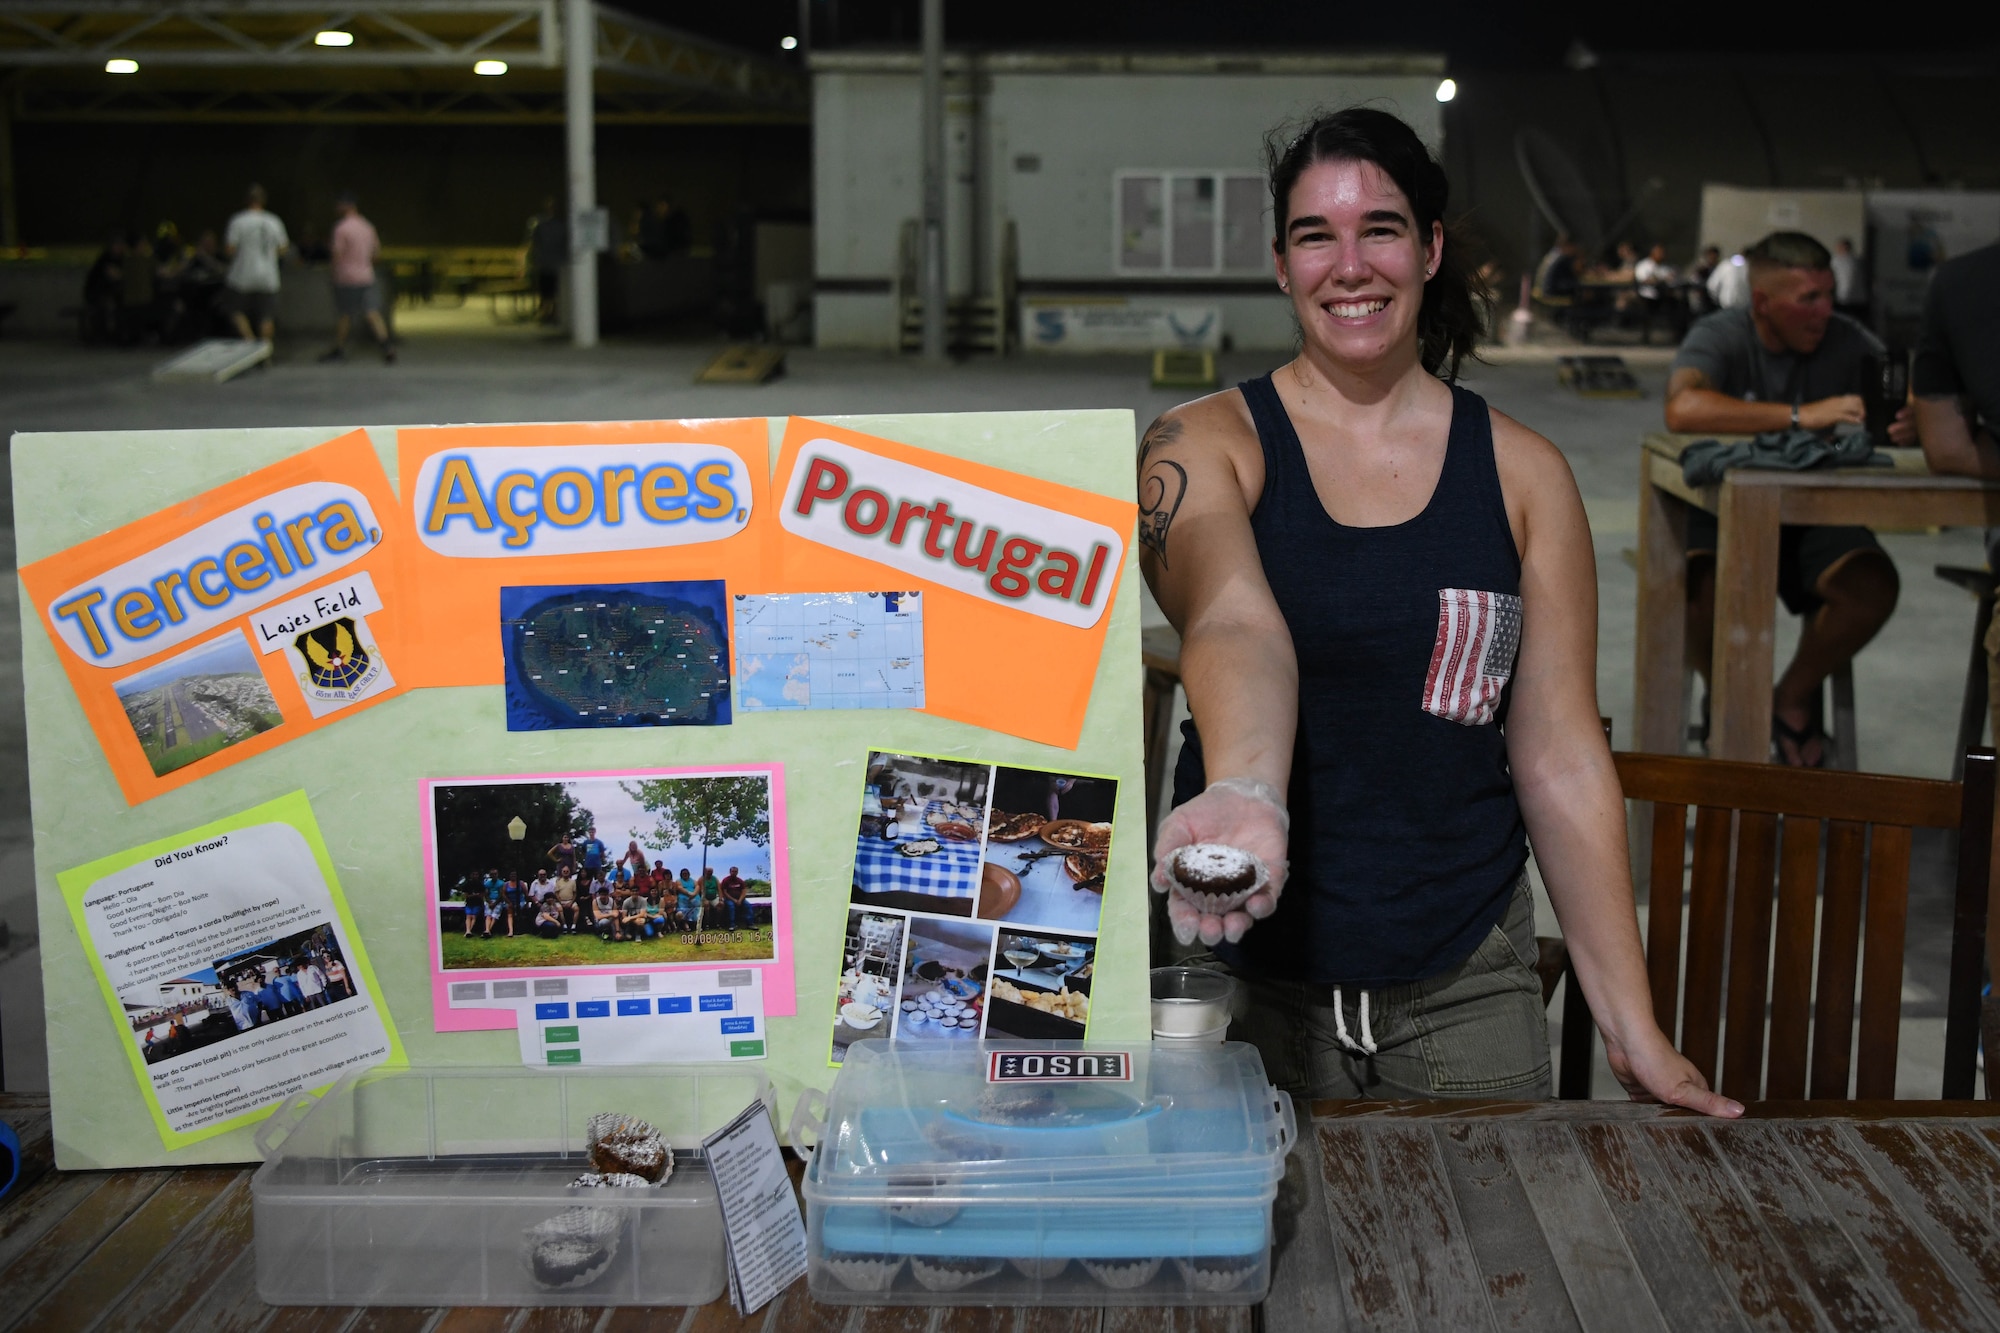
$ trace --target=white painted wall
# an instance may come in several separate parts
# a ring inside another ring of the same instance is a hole
[[[1274,127],[1325,108],[1369,100],[1404,117],[1433,146],[1440,136],[1439,104],[1434,100],[1435,78],[1344,78],[1290,75],[1162,74],[1066,75],[996,75],[987,102],[995,148],[994,207],[1017,221],[1022,279],[1111,278],[1114,233],[1112,173],[1121,168],[1203,169],[1262,172],[1264,136]],[[1020,156],[1038,156],[1041,168],[1032,174],[1014,169]]]
[[[1436,149],[1443,130],[1434,92],[1443,61],[1429,56],[1252,58],[997,55],[970,66],[963,56],[947,59],[947,242],[953,295],[991,292],[1007,222],[1015,226],[1022,284],[1055,284],[1070,294],[1112,293],[1145,300],[1142,282],[1114,273],[1113,173],[1121,168],[1261,171],[1264,136],[1275,127],[1320,109],[1367,102],[1402,115]],[[920,73],[913,55],[834,52],[814,57],[814,127],[816,338],[823,346],[893,346],[895,322],[889,285],[896,277],[898,230],[921,208]],[[1290,347],[1294,332],[1288,304],[1237,276],[1226,280],[1172,278],[1162,298],[1220,304],[1234,346],[1278,350]]]

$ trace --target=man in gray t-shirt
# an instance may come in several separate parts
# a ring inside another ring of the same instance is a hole
[[[1674,362],[1665,405],[1666,426],[1675,432],[1716,435],[1829,429],[1866,420],[1863,391],[1884,347],[1866,328],[1833,310],[1834,275],[1827,249],[1804,233],[1778,231],[1745,252],[1751,287],[1750,307],[1718,311],[1693,324]],[[1860,527],[1786,526],[1781,532],[1778,592],[1787,607],[1804,618],[1798,649],[1774,689],[1773,738],[1782,761],[1817,768],[1827,758],[1818,705],[1823,680],[1871,640],[1895,609],[1900,586],[1894,565],[1870,532]],[[1687,643],[1690,663],[1706,677],[1713,649],[1715,519],[1698,509],[1690,515]],[[1889,428],[1891,443],[1907,446],[1915,439],[1906,408]]]
[[[225,252],[231,260],[226,279],[229,312],[241,338],[247,341],[256,335],[268,343],[274,339],[276,302],[280,284],[279,260],[289,248],[289,237],[282,221],[265,207],[265,191],[254,183],[247,191],[246,207],[230,219],[224,235]]]

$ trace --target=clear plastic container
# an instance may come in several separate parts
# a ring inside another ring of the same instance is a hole
[[[839,1304],[944,1305],[1183,1305],[1256,1303],[1269,1291],[1272,1205],[1296,1131],[1291,1100],[1270,1086],[1255,1048],[1239,1042],[1191,1047],[1056,1044],[1034,1047],[896,1042],[856,1043],[822,1104],[809,1092],[790,1124],[793,1144],[812,1156],[801,1187],[807,1211],[810,1292],[817,1300]],[[1126,1079],[1068,1079],[1078,1056],[1119,1053],[1127,1060]],[[999,1054],[1040,1055],[1042,1080],[989,1079]]]
[[[252,1178],[258,1292],[268,1304],[399,1305],[702,1305],[720,1297],[726,1281],[721,1214],[700,1142],[755,1099],[771,1105],[770,1085],[762,1072],[735,1067],[617,1067],[562,1074],[517,1068],[374,1070],[345,1076],[317,1100],[301,1093],[276,1110],[257,1137],[265,1161]],[[673,1173],[662,1186],[644,1189],[576,1188],[570,1183],[592,1168],[587,1156],[589,1119],[606,1110],[637,1116],[658,1128],[673,1149]],[[549,1246],[551,1229],[571,1231],[574,1244]],[[569,1282],[551,1286],[552,1260]]]

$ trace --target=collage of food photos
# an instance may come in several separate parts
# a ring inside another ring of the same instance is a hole
[[[839,1065],[855,1041],[885,1038],[1083,1040],[1089,1020],[1090,994],[1118,786],[1114,778],[898,753],[870,752],[859,818],[842,971],[836,995],[830,1063]]]

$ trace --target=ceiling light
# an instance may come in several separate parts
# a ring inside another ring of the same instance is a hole
[[[781,49],[788,51],[796,49],[799,43],[796,36],[787,35],[781,39],[780,44]]]
[[[136,74],[139,69],[138,61],[126,58],[114,58],[106,61],[104,68],[106,73],[115,74]]]
[[[354,39],[352,32],[336,30],[323,30],[316,33],[314,40],[316,45],[322,47],[346,47],[353,45]]]
[[[1440,103],[1448,103],[1454,99],[1458,90],[1455,80],[1447,78],[1440,82],[1435,91],[1435,98]]]
[[[475,62],[472,70],[476,75],[489,76],[499,76],[507,73],[509,67],[505,61],[488,59]]]

